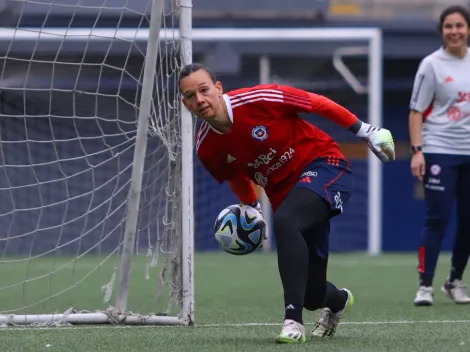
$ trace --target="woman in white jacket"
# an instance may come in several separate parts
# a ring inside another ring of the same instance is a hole
[[[451,216],[454,199],[457,200],[458,229],[455,237],[450,274],[440,290],[457,304],[470,303],[461,280],[470,254],[470,159],[470,53],[468,49],[468,40],[470,33],[470,14],[464,7],[453,6],[444,10],[440,17],[439,28],[444,43],[442,47],[422,60],[416,75],[410,106],[409,127],[412,154],[411,173],[423,183],[426,208],[425,222],[422,230],[419,251],[419,289],[413,302],[418,306],[428,306],[433,304],[433,278],[444,235]]]

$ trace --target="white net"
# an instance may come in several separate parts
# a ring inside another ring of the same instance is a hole
[[[0,114],[0,300],[0,320],[3,324],[86,322],[141,322],[150,316],[178,317],[182,303],[179,193],[181,178],[179,100],[177,90],[177,80],[180,67],[180,52],[177,37],[179,5],[165,0],[161,25],[167,32],[159,41],[156,77],[149,77],[154,86],[151,119],[147,141],[139,207],[128,212],[128,201],[144,72],[144,64],[152,0],[139,1],[25,0],[6,1],[11,27],[1,32]],[[118,283],[120,263],[126,220],[137,213],[138,217],[131,281]],[[113,308],[118,288],[130,290],[126,314],[118,314]],[[132,320],[129,311],[144,314]],[[54,314],[33,318],[31,314]]]

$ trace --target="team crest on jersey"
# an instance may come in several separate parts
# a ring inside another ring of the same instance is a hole
[[[259,126],[255,126],[252,130],[252,137],[257,140],[262,141],[268,138],[268,131],[266,127],[261,125],[257,125]]]

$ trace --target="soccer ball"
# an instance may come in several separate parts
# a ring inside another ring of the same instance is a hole
[[[265,237],[266,227],[266,223],[259,212],[254,208],[248,205],[236,204],[223,209],[218,216],[214,224],[215,237],[222,249],[226,252],[235,255],[244,255],[249,254],[261,248]]]

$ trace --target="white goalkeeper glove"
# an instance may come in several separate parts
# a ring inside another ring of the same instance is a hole
[[[393,137],[390,131],[386,129],[382,128],[375,127],[362,121],[362,124],[359,130],[356,134],[358,137],[364,140],[375,155],[384,163],[395,159],[395,149]]]

